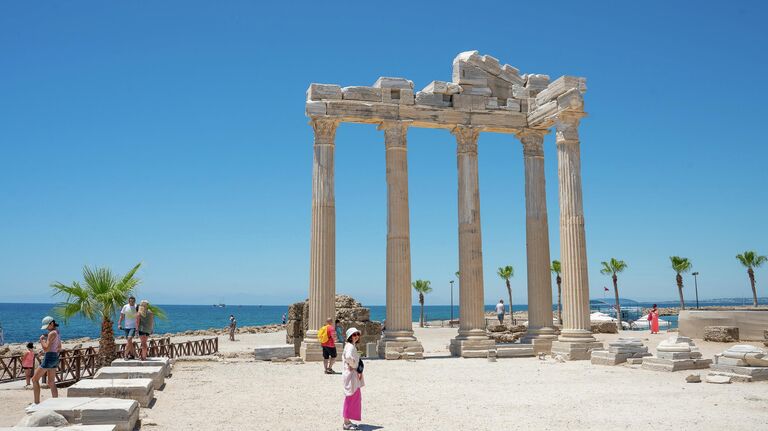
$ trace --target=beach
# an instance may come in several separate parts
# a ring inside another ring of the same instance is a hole
[[[706,370],[670,373],[650,371],[624,365],[613,367],[592,365],[589,361],[559,362],[553,359],[521,358],[497,360],[451,358],[446,345],[457,332],[456,328],[420,328],[414,325],[416,336],[423,342],[427,359],[419,361],[366,360],[366,386],[363,390],[363,429],[420,430],[488,429],[501,428],[518,430],[541,429],[647,429],[717,430],[732,426],[735,418],[744,429],[760,429],[768,425],[768,382],[722,385],[685,383],[685,377],[693,372],[706,376]],[[340,410],[343,398],[340,375],[324,375],[319,363],[264,362],[252,360],[251,351],[256,345],[284,344],[285,332],[240,335],[235,343],[219,336],[220,356],[211,360],[178,361],[164,389],[156,392],[157,403],[141,412],[143,430],[200,429],[201,424],[214,423],[219,431],[266,427],[272,430],[336,430],[341,428]],[[20,389],[3,388],[0,392],[0,426],[14,425],[31,399],[31,391]],[[619,335],[640,337],[655,353],[655,346],[672,333],[652,335],[644,331],[626,331]],[[711,357],[733,344],[696,341],[704,356]],[[602,341],[616,339],[616,334],[595,334]],[[51,395],[44,390],[43,399]]]

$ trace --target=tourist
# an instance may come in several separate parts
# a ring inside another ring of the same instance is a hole
[[[318,339],[321,344],[325,374],[335,374],[333,367],[337,353],[335,342],[336,335],[333,326],[333,319],[329,317],[326,320],[326,324],[318,330]]]
[[[336,343],[340,343],[345,339],[344,335],[344,331],[339,319],[335,319],[335,327]]]
[[[139,333],[141,343],[140,360],[145,361],[147,360],[148,348],[147,340],[153,331],[154,321],[154,316],[152,312],[149,308],[149,302],[146,300],[142,300],[138,308],[136,326]]]
[[[657,304],[653,304],[653,306],[649,313],[648,318],[650,326],[651,334],[659,334],[659,311],[657,307]]]
[[[41,329],[49,331],[47,335],[41,335],[39,340],[44,352],[44,358],[40,366],[34,373],[32,378],[34,398],[34,404],[40,404],[40,394],[41,390],[40,383],[40,379],[46,374],[47,380],[53,398],[58,398],[58,393],[56,385],[56,373],[59,363],[59,353],[61,346],[60,335],[58,329],[58,324],[51,316],[46,316],[42,321],[42,325]]]
[[[231,341],[235,341],[235,334],[237,326],[237,322],[234,316],[234,315],[231,314],[229,318],[229,340]]]
[[[285,325],[286,323],[286,315],[284,312],[282,315],[282,324]]]
[[[361,334],[356,328],[352,327],[347,330],[346,342],[344,347],[342,359],[344,365],[342,374],[344,387],[345,398],[343,406],[343,430],[357,430],[360,428],[350,420],[361,421],[361,395],[360,388],[365,385],[363,375],[363,364],[358,353],[356,344],[359,343]]]
[[[503,324],[505,309],[503,299],[500,299],[499,303],[496,306],[496,312],[499,323],[501,325]]]
[[[123,306],[121,310],[118,322],[118,329],[124,331],[127,341],[124,353],[124,358],[129,359],[136,359],[136,353],[133,339],[136,334],[136,315],[137,313],[136,300],[134,296],[130,296],[128,299],[128,303]]]
[[[26,346],[27,350],[22,359],[22,368],[25,373],[25,389],[29,389],[31,382],[31,378],[34,371],[35,359],[34,344],[30,341]]]

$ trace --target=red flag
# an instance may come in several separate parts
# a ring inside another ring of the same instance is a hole
[[[606,287],[604,287],[604,291],[608,291],[610,290]]]

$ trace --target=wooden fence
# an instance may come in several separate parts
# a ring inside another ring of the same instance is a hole
[[[98,361],[98,347],[93,347],[62,350],[60,354],[60,360],[56,376],[56,382],[63,385],[70,384],[84,378],[93,377],[99,368]],[[210,355],[218,352],[218,337],[173,343],[170,338],[148,340],[148,356],[176,358],[182,356],[199,356]],[[0,357],[0,383],[5,383],[17,380],[25,380],[25,375],[22,366],[22,354],[10,356]],[[126,345],[122,343],[117,346],[121,357]],[[39,367],[43,357],[35,357],[35,367]],[[140,345],[134,342],[137,352]]]

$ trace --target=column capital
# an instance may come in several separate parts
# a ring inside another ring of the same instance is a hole
[[[407,148],[407,130],[410,125],[411,121],[407,121],[387,120],[388,121],[383,121],[377,126],[377,130],[383,130],[385,134],[385,145],[386,149],[395,148]]]
[[[335,134],[339,121],[335,119],[324,118],[320,117],[313,117],[309,123],[312,127],[314,131],[314,145],[334,145],[335,141]]]
[[[456,138],[457,144],[457,153],[477,153],[477,143],[481,129],[470,126],[458,125],[452,129],[451,132]]]
[[[523,146],[524,157],[543,157],[544,153],[543,148],[543,143],[545,135],[549,133],[549,130],[531,129],[524,129],[515,134],[520,140]]]
[[[579,142],[578,129],[581,118],[585,117],[587,113],[579,112],[562,112],[556,115],[555,119],[556,137],[556,141],[558,144],[562,143]]]

